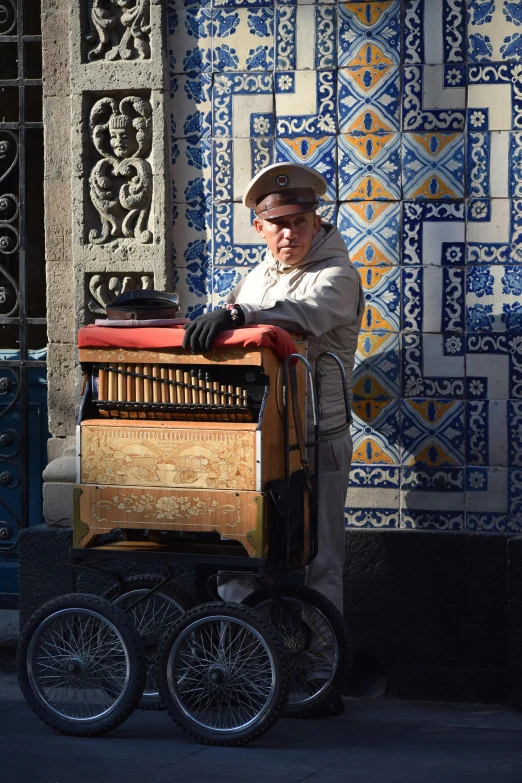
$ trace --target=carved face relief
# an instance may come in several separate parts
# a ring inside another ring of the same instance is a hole
[[[134,132],[129,130],[129,128],[110,128],[110,144],[116,157],[122,159],[134,155],[138,148]]]
[[[153,181],[151,165],[146,158],[150,152],[152,139],[152,109],[149,101],[139,96],[126,96],[118,102],[114,97],[103,97],[95,103],[90,113],[90,128],[92,142],[100,157],[91,170],[89,184],[91,201],[100,216],[101,228],[90,230],[89,243],[100,244],[123,238],[144,243],[152,242],[152,234],[148,227]]]

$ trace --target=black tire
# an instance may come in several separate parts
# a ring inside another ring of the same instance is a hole
[[[23,696],[37,717],[52,728],[64,734],[76,736],[96,736],[110,731],[124,722],[137,706],[144,687],[146,672],[146,659],[142,641],[132,622],[123,611],[105,599],[90,594],[68,594],[47,602],[31,618],[21,634],[17,655],[19,683]]]
[[[289,663],[290,675],[290,693],[284,716],[293,718],[313,716],[321,707],[344,690],[351,672],[353,660],[353,644],[342,615],[328,598],[317,591],[300,585],[274,585],[273,590],[281,601],[291,607],[293,614],[283,612],[280,605],[262,589],[255,591],[244,599],[243,605],[254,608],[276,627],[284,643]],[[300,624],[301,619],[305,621],[306,628]]]
[[[171,718],[191,736],[208,745],[237,746],[246,744],[264,735],[282,715],[288,696],[288,671],[284,647],[273,627],[256,612],[241,605],[219,601],[205,604],[191,610],[181,617],[164,647],[159,664],[159,680],[161,693]]]
[[[167,583],[149,597],[128,611],[126,607],[161,581],[161,576],[145,574],[125,579],[127,588],[122,594],[118,585],[104,593],[105,598],[121,608],[133,622],[143,641],[147,660],[147,675],[144,690],[138,706],[142,709],[164,709],[164,704],[159,693],[157,678],[158,659],[162,643],[171,630],[175,622],[183,613],[197,605],[197,599],[174,582]]]

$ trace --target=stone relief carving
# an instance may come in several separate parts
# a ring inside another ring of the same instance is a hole
[[[88,57],[90,61],[100,58],[111,60],[120,58],[124,60],[135,59],[148,59],[150,55],[149,35],[151,30],[150,23],[150,0],[89,0],[89,17],[90,29],[86,39],[89,43],[95,45],[88,51]]]
[[[105,315],[107,306],[119,295],[128,291],[137,289],[146,290],[153,290],[153,276],[148,274],[122,275],[118,276],[110,274],[96,274],[91,276],[88,282],[88,289],[92,298],[88,303],[88,307],[91,312],[98,314]]]
[[[90,131],[93,144],[102,157],[93,167],[89,180],[91,200],[101,219],[101,230],[92,229],[89,234],[89,241],[94,244],[101,244],[122,237],[135,239],[141,243],[151,242],[153,233],[147,228],[152,192],[152,170],[146,158],[150,152],[152,137],[151,105],[148,101],[138,97],[130,96],[122,99],[119,103],[112,97],[105,97],[96,102],[90,113]]]

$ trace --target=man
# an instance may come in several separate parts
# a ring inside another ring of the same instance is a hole
[[[278,163],[265,168],[250,182],[243,196],[244,206],[255,209],[254,228],[267,245],[266,258],[229,294],[227,307],[199,317],[186,327],[184,346],[196,353],[208,351],[219,331],[245,325],[268,324],[308,335],[308,358],[313,367],[318,354],[326,350],[336,353],[342,361],[350,390],[357,340],[364,307],[364,298],[359,274],[351,262],[344,242],[337,228],[323,221],[316,213],[319,197],[326,191],[327,183],[320,174],[301,164]],[[318,556],[307,568],[306,584],[327,596],[342,613],[343,607],[344,512],[352,451],[351,433],[347,427],[341,436],[326,440],[320,446],[321,467],[318,518]],[[321,387],[321,432],[333,430],[345,424],[343,393],[337,366],[325,361]],[[227,600],[241,601],[252,588],[246,581],[231,580],[220,587],[221,596]],[[308,433],[313,432],[311,414],[308,410]]]

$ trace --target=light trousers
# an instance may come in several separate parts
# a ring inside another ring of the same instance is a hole
[[[348,486],[352,452],[352,443],[351,432],[341,437],[321,443],[319,454],[320,463],[318,517],[318,555],[305,570],[305,584],[309,587],[317,590],[330,599],[339,610],[343,613],[343,574],[345,543],[345,532],[344,511]],[[247,577],[243,579],[218,577],[218,592],[225,601],[240,602],[258,586],[254,579]]]

